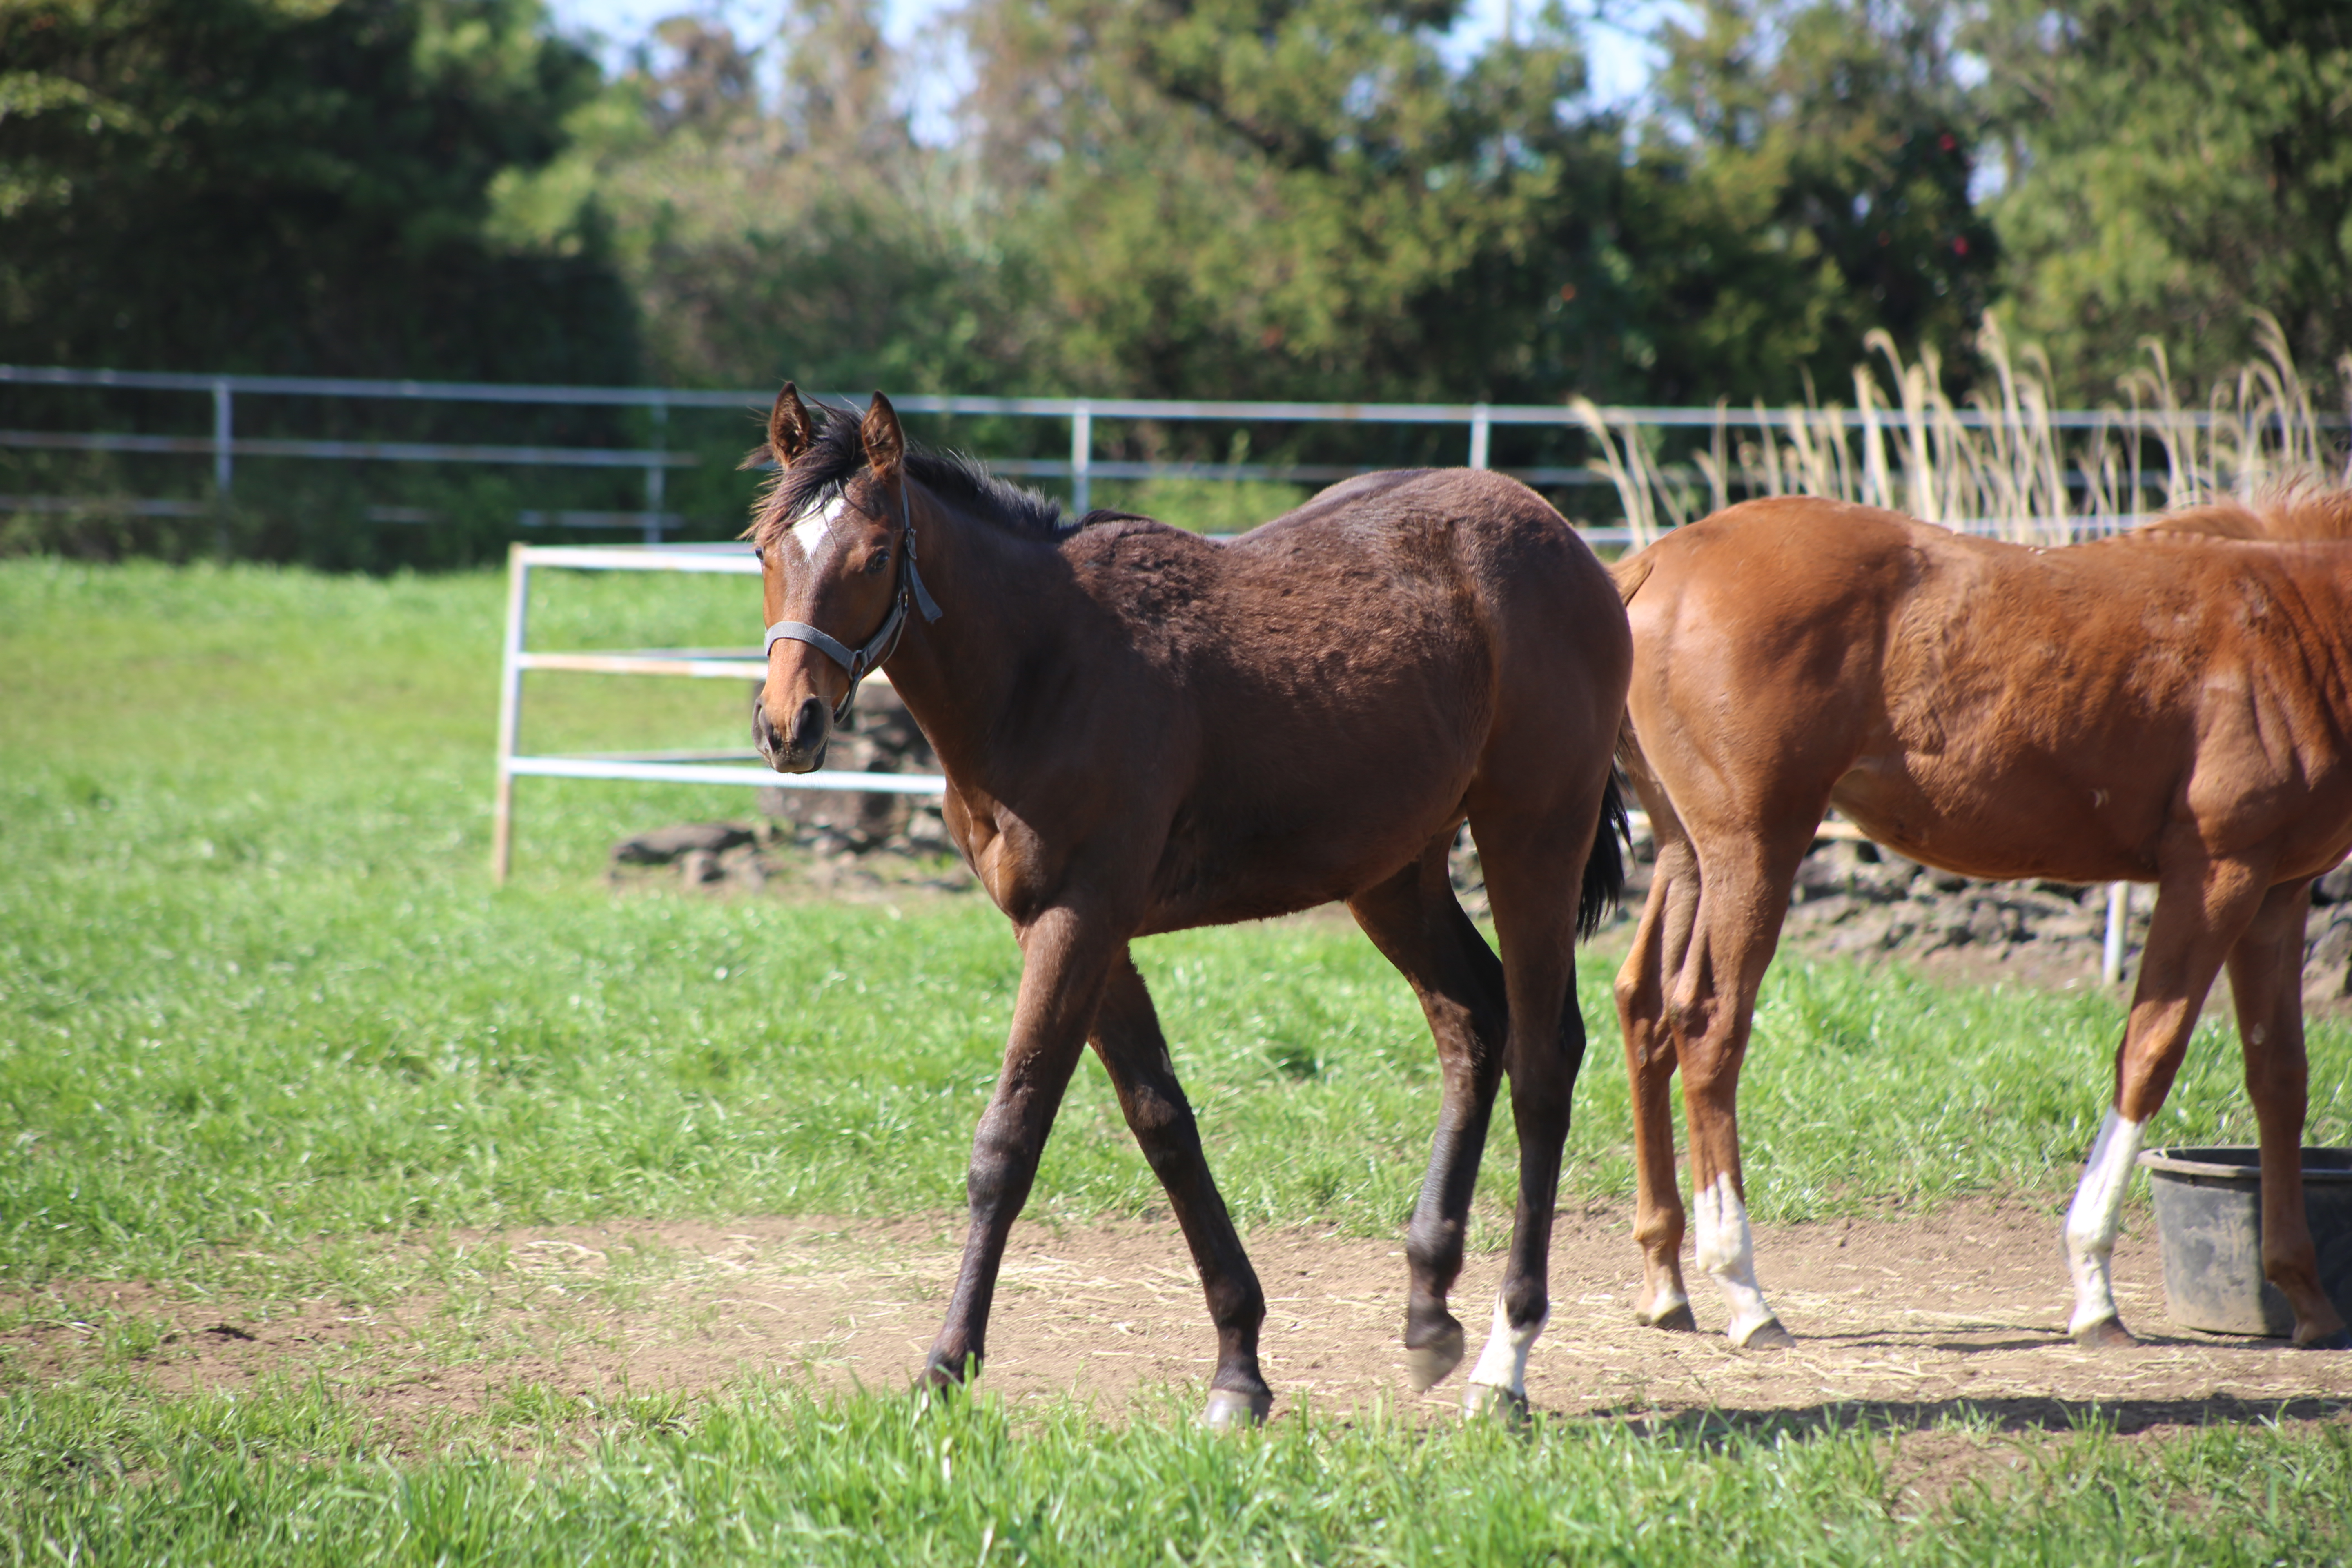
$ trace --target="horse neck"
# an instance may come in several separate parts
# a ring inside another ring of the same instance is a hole
[[[1071,625],[1061,600],[1074,590],[1054,542],[995,526],[927,498],[929,503],[916,518],[919,570],[942,614],[937,622],[927,622],[919,609],[910,611],[902,642],[887,665],[889,679],[952,775],[975,780],[985,763],[985,741],[1016,697],[1017,676]]]

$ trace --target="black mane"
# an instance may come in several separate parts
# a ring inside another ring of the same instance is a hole
[[[965,454],[927,447],[908,442],[905,467],[914,481],[975,517],[1013,533],[1050,542],[1075,532],[1086,521],[1072,521],[1054,500],[994,476],[976,459]],[[787,468],[780,468],[765,489],[746,536],[763,545],[788,521],[840,490],[866,465],[859,416],[855,412],[814,402],[808,406],[817,431],[811,447]]]

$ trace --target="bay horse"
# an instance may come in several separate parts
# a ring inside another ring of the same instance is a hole
[[[807,405],[788,384],[774,404],[761,452],[779,467],[748,530],[762,565],[769,664],[753,725],[762,755],[785,773],[816,768],[865,672],[881,665],[941,761],[947,831],[1017,934],[1024,963],[1003,1069],[973,1141],[962,1265],[924,1377],[946,1385],[979,1365],[1003,1251],[1082,1047],[1092,1044],[1200,1271],[1219,1347],[1205,1416],[1213,1426],[1264,1419],[1273,1400],[1257,1359],[1265,1298],[1212,1176],[1130,943],[1144,934],[1271,917],[1339,899],[1415,991],[1436,1043],[1443,1081],[1438,1131],[1409,1235],[1408,1367],[1418,1389],[1443,1378],[1464,1358],[1464,1330],[1447,1309],[1498,1078],[1507,1074],[1521,1152],[1515,1227],[1489,1343],[1468,1380],[1467,1409],[1523,1409],[1526,1357],[1548,1313],[1547,1263],[1559,1163],[1585,1038],[1573,992],[1572,942],[1591,930],[1623,881],[1612,755],[1632,658],[1624,614],[1607,572],[1557,512],[1524,485],[1484,471],[1438,470],[1361,475],[1226,544],[1130,515],[1098,510],[1076,521],[961,458],[912,447],[880,393],[864,416]],[[1466,818],[1481,853],[1501,956],[1489,950],[1451,891],[1447,852]]]
[[[2300,976],[2310,884],[2352,847],[2352,495],[2290,492],[2257,508],[2229,501],[2189,510],[2112,539],[2046,550],[1971,537],[1877,510],[1812,498],[1750,500],[1676,531],[1613,569],[1634,629],[1635,666],[1620,757],[1656,832],[1656,876],[1615,991],[1633,1095],[1642,1321],[1694,1329],[1678,1259],[1685,1226],[1667,1103],[1671,1074],[1682,1070],[1698,1226],[1696,1259],[1726,1293],[1733,1341],[1758,1349],[1791,1342],[1756,1281],[1738,1147],[1735,1097],[1759,983],[1774,951],[1797,870],[1831,805],[1884,846],[1927,864],[1977,878],[2154,881],[2158,890],[2105,1116],[2063,1229],[2075,1299],[2068,1331],[2089,1348],[2133,1343],[2113,1303],[2109,1268],[2121,1205],[2146,1126],[2164,1102],[2216,972],[2229,970],[2260,1140],[2263,1271],[2293,1305],[2298,1345],[2347,1348],[2345,1322],[2320,1287],[2302,1194],[2300,1148],[2307,1096]]]

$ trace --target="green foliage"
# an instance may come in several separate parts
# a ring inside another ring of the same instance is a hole
[[[10,239],[0,258],[0,360],[146,368],[565,381],[626,381],[635,369],[630,310],[591,221],[535,247],[502,246],[486,232],[490,188],[506,171],[544,164],[562,146],[562,118],[599,89],[593,59],[548,36],[539,0],[19,0],[0,12],[0,208]]]
[[[1795,399],[1800,373],[1827,396],[1841,396],[1874,329],[1886,330],[1907,359],[1924,348],[1962,352],[1992,291],[2000,246],[1969,197],[1977,116],[1952,76],[1947,7],[1936,0],[1707,0],[1690,26],[1664,26],[1669,62],[1658,87],[1666,112],[1648,126],[1624,187],[1625,215],[1602,275],[1605,307],[1627,320],[1627,351],[1659,403]]]
[[[2333,0],[1998,0],[1977,38],[1990,68],[1985,90],[2007,147],[2009,184],[1993,209],[2011,254],[2010,319],[2016,333],[2042,342],[2073,396],[2109,396],[2119,374],[2147,364],[2139,340],[2158,338],[2193,393],[2257,353],[2252,310],[2269,310],[2284,327],[2289,349],[2307,366],[2326,366],[2352,346],[2352,12]]]
[[[1646,132],[1629,163],[1624,121],[1584,104],[1582,51],[1558,5],[1464,64],[1440,49],[1458,8],[1430,1],[984,0],[960,18],[976,75],[954,149],[918,145],[896,100],[906,70],[859,0],[804,0],[756,52],[712,23],[666,23],[659,56],[587,116],[571,157],[507,194],[512,211],[560,215],[590,195],[614,215],[661,364],[683,379],[1158,395],[1508,400],[1801,397],[1806,371],[1836,384],[1879,326],[1907,350],[1961,332],[1980,308],[1997,247],[1967,206],[1969,121],[1948,81],[1937,15],[1837,0],[1712,6],[1703,33],[1678,37],[1674,126]],[[1107,450],[1217,457],[1223,432],[1106,429]],[[755,55],[779,69],[784,90],[763,100]]]

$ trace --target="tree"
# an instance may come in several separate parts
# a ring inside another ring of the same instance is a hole
[[[650,362],[660,378],[682,384],[762,384],[788,376],[814,388],[992,389],[1017,383],[1029,348],[1021,255],[1002,250],[975,209],[969,163],[952,153],[917,144],[898,100],[900,61],[880,34],[878,0],[793,0],[775,36],[748,44],[719,22],[681,16],[663,23],[632,70],[574,121],[578,140],[563,158],[508,193],[509,212],[551,233],[576,224],[582,207],[610,215],[621,264],[643,308]]]
[[[1547,395],[1574,377],[1548,358],[1532,321],[1569,280],[1550,218],[1604,186],[1614,158],[1607,138],[1567,111],[1581,83],[1581,62],[1555,9],[1529,41],[1494,48],[1463,72],[1445,66],[1434,36],[1457,9],[1444,0],[982,0],[965,14],[979,82],[969,110],[1006,220],[1054,241],[1040,247],[1063,333],[1056,357],[1073,386],[1172,395],[1370,397]]]
[[[549,34],[538,0],[16,0],[0,13],[0,356],[13,361],[157,368],[527,380],[626,381],[635,370],[634,312],[593,207],[543,243],[517,244],[496,225],[492,195],[503,177],[544,165],[564,146],[563,119],[600,89],[593,59]]]
[[[2352,346],[2352,12],[2338,0],[1996,0],[1976,38],[1991,68],[1988,86],[2007,159],[2008,185],[1993,208],[2011,255],[2012,330],[2042,342],[2075,395],[2111,395],[2116,375],[2146,362],[2138,340],[2150,335],[2166,342],[2175,369],[2196,382],[2228,371],[2255,352],[2251,310],[2273,312],[2305,365],[2325,366]]]
[[[1796,397],[1808,375],[1827,396],[1840,395],[1874,327],[1887,330],[1908,357],[1936,346],[1965,380],[1965,346],[1991,295],[1999,250],[1992,226],[1972,208],[1969,191],[1977,119],[1954,78],[1947,9],[1936,0],[1704,0],[1691,26],[1669,22],[1661,31],[1670,58],[1657,88],[1664,112],[1646,127],[1625,183],[1603,284],[1633,327],[1628,338],[1660,402]]]

